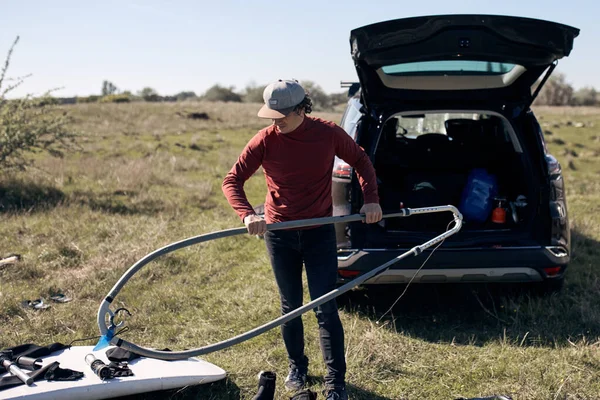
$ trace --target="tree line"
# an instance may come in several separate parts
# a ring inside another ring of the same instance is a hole
[[[236,91],[233,86],[214,85],[201,94],[197,94],[193,91],[183,91],[173,95],[162,95],[150,87],[146,87],[134,94],[129,91],[121,91],[111,82],[106,80],[102,82],[101,94],[67,99],[62,99],[61,103],[70,102],[127,102],[136,101],[167,102],[195,100],[231,102],[246,102],[259,103],[263,102],[262,94],[265,85],[248,84],[242,91]],[[600,95],[594,87],[588,86],[575,90],[571,84],[567,82],[565,74],[555,72],[545,83],[534,102],[535,105],[565,106],[600,106]],[[336,105],[345,103],[347,99],[347,92],[328,94],[317,84],[312,81],[304,81],[300,83],[307,89],[310,94],[316,109],[321,110],[330,109]]]
[[[236,91],[233,86],[214,85],[201,94],[197,94],[193,91],[182,91],[173,95],[161,95],[154,88],[146,87],[135,93],[127,90],[123,91],[119,90],[117,86],[108,80],[103,80],[100,95],[56,99],[61,103],[122,102],[144,101],[153,102],[170,102],[195,100],[231,102],[263,103],[263,91],[266,85],[249,84],[242,91]],[[347,92],[328,94],[317,84],[312,81],[301,81],[302,86],[309,92],[312,99],[314,108],[318,110],[325,110],[330,109],[336,105],[345,103],[347,99]]]
[[[600,106],[600,97],[597,90],[594,87],[588,86],[575,90],[572,85],[567,82],[565,74],[559,73],[554,73],[543,86],[534,104],[539,105],[562,106]]]

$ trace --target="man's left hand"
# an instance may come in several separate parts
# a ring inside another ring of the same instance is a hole
[[[359,212],[365,215],[365,221],[363,222],[370,223],[375,223],[379,222],[382,218],[382,209],[378,203],[369,203],[363,205]]]

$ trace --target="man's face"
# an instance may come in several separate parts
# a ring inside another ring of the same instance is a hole
[[[302,122],[304,118],[304,113],[301,109],[301,111],[293,111],[289,114],[282,118],[276,119],[272,119],[273,125],[277,127],[279,131],[283,134],[289,133],[296,129]]]

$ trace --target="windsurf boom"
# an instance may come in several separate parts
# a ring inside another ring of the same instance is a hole
[[[109,307],[125,284],[144,266],[153,260],[161,256],[192,245],[204,242],[247,233],[247,229],[243,227],[219,231],[193,237],[167,245],[147,255],[132,265],[117,282],[102,301],[97,314],[97,322],[102,336],[95,350],[112,344],[143,356],[153,358],[165,360],[178,360],[210,353],[230,347],[259,335],[307,312],[341,295],[387,269],[399,261],[411,255],[419,255],[426,249],[442,241],[459,231],[462,225],[462,216],[456,207],[449,205],[419,208],[403,208],[397,213],[383,215],[383,219],[401,217],[407,217],[411,215],[441,212],[452,212],[454,220],[454,226],[445,232],[422,244],[413,248],[389,261],[297,309],[270,322],[239,335],[226,340],[199,348],[182,351],[160,351],[136,345],[117,336],[114,331],[124,323],[115,324],[113,320],[117,312],[112,312]],[[365,216],[361,214],[320,218],[292,221],[266,225],[269,231],[339,223],[354,222],[364,220]]]

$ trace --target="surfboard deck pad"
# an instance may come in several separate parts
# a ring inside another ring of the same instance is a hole
[[[105,351],[115,346],[110,346],[98,351],[92,351],[94,346],[73,346],[42,358],[43,366],[58,360],[60,368],[66,368],[85,373],[84,377],[75,381],[50,381],[42,380],[34,382],[32,386],[23,385],[0,391],[0,399],[13,399],[42,400],[70,398],[74,399],[91,400],[111,398],[149,392],[173,389],[213,382],[226,378],[226,372],[218,366],[197,358],[190,358],[182,360],[168,361],[143,357],[130,361],[128,365],[134,375],[127,377],[118,377],[106,380],[102,380],[94,374],[90,367],[85,361],[85,356],[90,353],[108,365],[109,361]],[[2,377],[10,374],[6,373],[0,375]]]

